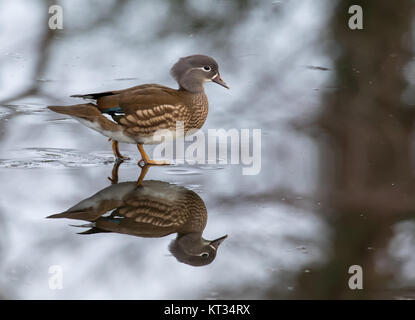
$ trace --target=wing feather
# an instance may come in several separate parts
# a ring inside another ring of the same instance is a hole
[[[96,99],[98,109],[102,112],[110,114],[117,123],[122,125],[125,129],[126,133],[133,135],[151,135],[159,129],[165,129],[174,130],[176,127],[176,121],[182,121],[186,123],[190,120],[191,114],[188,109],[187,104],[188,95],[186,92],[173,89],[163,86],[155,84],[145,84],[122,90],[82,95],[77,95],[77,97],[92,99]]]

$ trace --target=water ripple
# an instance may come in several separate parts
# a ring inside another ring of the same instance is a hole
[[[80,151],[72,149],[48,148],[26,148],[12,152],[13,158],[4,159],[0,159],[0,168],[39,168],[62,167],[83,167],[113,164],[114,162],[114,158],[112,154],[102,152],[84,153]]]
[[[166,172],[167,174],[172,175],[199,175],[202,173],[196,168],[187,168],[181,167],[183,168],[176,168],[168,169]]]

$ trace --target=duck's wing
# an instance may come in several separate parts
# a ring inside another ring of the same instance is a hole
[[[90,99],[96,99],[98,109],[103,113],[111,115],[114,121],[123,126],[126,132],[131,135],[152,136],[158,129],[167,129],[174,130],[176,127],[176,122],[179,121],[186,123],[191,119],[191,112],[187,106],[190,102],[188,93],[163,86],[155,84],[148,84],[134,87],[123,90],[106,92],[77,96]]]
[[[161,237],[176,232],[188,219],[185,208],[176,205],[169,201],[164,200],[160,198],[147,195],[136,196],[124,201],[123,205],[121,206],[108,217],[102,217],[96,221],[96,227],[104,230],[121,233],[144,237]]]
[[[142,90],[148,89],[169,90],[167,89],[174,90],[164,86],[156,84],[144,84],[120,90],[115,90],[96,93],[82,94],[71,95],[71,97],[86,99],[95,100],[98,108],[104,113],[112,113],[118,111],[120,102],[120,96],[124,94],[128,94]]]
[[[122,111],[121,116],[117,122],[124,127],[126,132],[132,135],[153,135],[157,130],[162,129],[175,130],[177,120],[185,123],[189,123],[191,116],[191,111],[188,106],[189,106],[188,96],[184,93],[173,89],[151,88],[140,89],[142,88],[119,95],[119,107]]]
[[[145,181],[143,187],[131,193],[123,200],[123,204],[116,209],[109,217],[102,217],[96,221],[95,226],[100,229],[120,233],[144,237],[160,237],[177,232],[187,225],[191,216],[187,207],[189,203],[187,198],[190,191],[182,187],[169,184],[164,182],[154,181]]]

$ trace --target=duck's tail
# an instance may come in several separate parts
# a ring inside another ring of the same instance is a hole
[[[98,131],[102,131],[103,130],[111,132],[119,131],[120,129],[119,125],[105,117],[97,107],[97,106],[91,103],[86,104],[82,104],[67,106],[48,106],[47,108],[55,112],[62,114],[68,115],[75,118],[83,123],[89,127]]]
[[[102,116],[101,112],[99,110],[94,104],[90,103],[86,104],[82,104],[67,106],[48,106],[47,108],[55,112],[68,115],[79,118],[86,119],[86,120],[97,117]]]
[[[91,210],[80,210],[76,211],[67,211],[51,215],[46,217],[47,218],[66,218],[78,220],[90,221],[90,222],[94,221],[98,218],[100,217],[101,213]]]

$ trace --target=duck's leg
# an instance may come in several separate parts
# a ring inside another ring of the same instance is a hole
[[[117,184],[118,182],[118,173],[119,167],[123,161],[121,159],[120,161],[116,161],[113,167],[112,172],[112,177],[108,177],[108,178],[111,182],[111,184]]]
[[[170,164],[166,161],[160,161],[150,160],[144,149],[143,144],[137,144],[137,146],[142,158],[139,162],[139,164],[141,167],[140,163],[144,161],[144,165],[168,165]]]
[[[118,141],[114,140],[113,139],[112,146],[113,152],[117,160],[117,161],[128,160],[131,158],[122,155],[119,150],[119,146]]]
[[[136,184],[137,184],[137,187],[143,186],[142,185],[144,178],[148,171],[150,166],[152,165],[143,165],[145,166],[141,167],[141,172]]]

